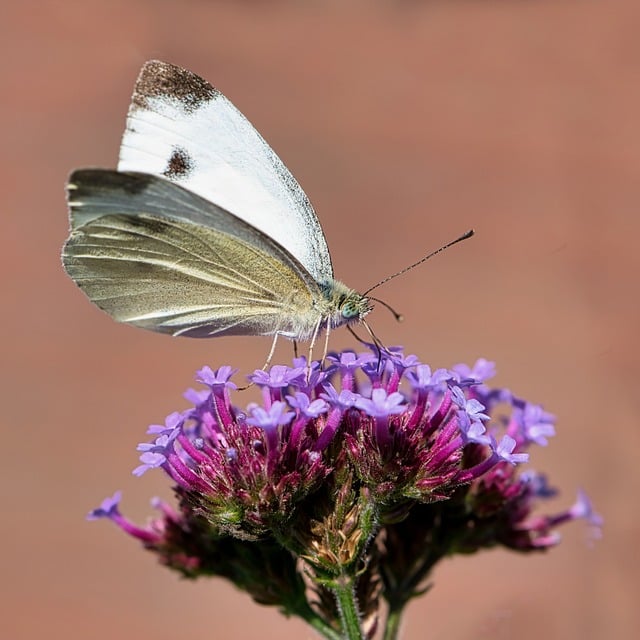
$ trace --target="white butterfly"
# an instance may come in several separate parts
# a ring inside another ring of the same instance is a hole
[[[85,169],[72,172],[67,188],[72,232],[63,249],[63,263],[68,274],[94,303],[119,321],[175,336],[212,337],[222,335],[274,335],[270,358],[278,336],[314,342],[321,331],[361,321],[377,345],[378,341],[363,319],[371,310],[369,291],[426,260],[431,254],[360,294],[335,279],[326,240],[310,202],[287,168],[243,115],[217,90],[194,73],[161,61],[149,61],[143,67],[137,81],[129,111],[117,170]],[[438,251],[473,234],[469,232]]]
[[[326,240],[310,202],[287,168],[243,115],[221,93],[194,73],[164,62],[150,61],[143,66],[135,87],[122,143],[117,171],[90,169],[74,171],[67,186],[72,232],[63,249],[63,263],[68,274],[94,303],[119,321],[174,335],[201,337],[224,335],[282,335],[299,340],[315,339],[321,329],[361,321],[371,309],[368,299],[335,280]]]

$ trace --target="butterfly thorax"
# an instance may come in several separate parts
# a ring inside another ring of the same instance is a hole
[[[282,306],[290,311],[281,315],[277,320],[277,325],[264,334],[277,333],[286,337],[302,341],[311,340],[320,330],[329,328],[333,329],[340,326],[360,322],[372,309],[370,302],[367,298],[338,281],[330,280],[324,283],[318,283],[319,289],[312,297],[310,307],[299,292],[294,295]]]

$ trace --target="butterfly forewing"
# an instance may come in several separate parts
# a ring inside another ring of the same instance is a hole
[[[144,65],[137,81],[120,150],[119,170],[148,173],[164,177],[216,204],[268,235],[297,259],[318,283],[330,282],[334,276],[325,238],[309,200],[283,163],[243,115],[218,91],[200,77],[179,67],[159,61],[150,61]]]
[[[215,205],[166,180],[152,176],[101,170],[80,170],[71,175],[68,191],[73,230],[62,254],[66,270],[91,300],[117,320],[161,332],[198,337],[219,335],[294,334],[310,333],[318,322],[313,303],[321,294],[314,280],[296,260],[264,234]]]

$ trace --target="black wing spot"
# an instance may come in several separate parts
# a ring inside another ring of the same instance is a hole
[[[164,176],[170,179],[179,179],[187,177],[194,167],[193,161],[188,152],[183,147],[174,147],[171,156],[163,173]]]

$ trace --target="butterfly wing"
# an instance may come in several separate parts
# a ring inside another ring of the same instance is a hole
[[[165,177],[225,209],[268,235],[295,257],[319,283],[330,282],[334,276],[325,237],[309,200],[287,168],[245,117],[221,93],[200,77],[179,67],[159,61],[150,61],[143,66],[135,87],[120,151],[119,170],[147,173]]]
[[[92,301],[117,320],[159,332],[196,337],[223,335],[264,335],[278,333],[305,338],[319,320],[313,305],[320,293],[314,280],[297,261],[266,235],[221,208],[171,182],[151,175],[90,169],[73,172],[69,182],[68,193],[72,232],[63,250],[63,261],[66,271]]]

